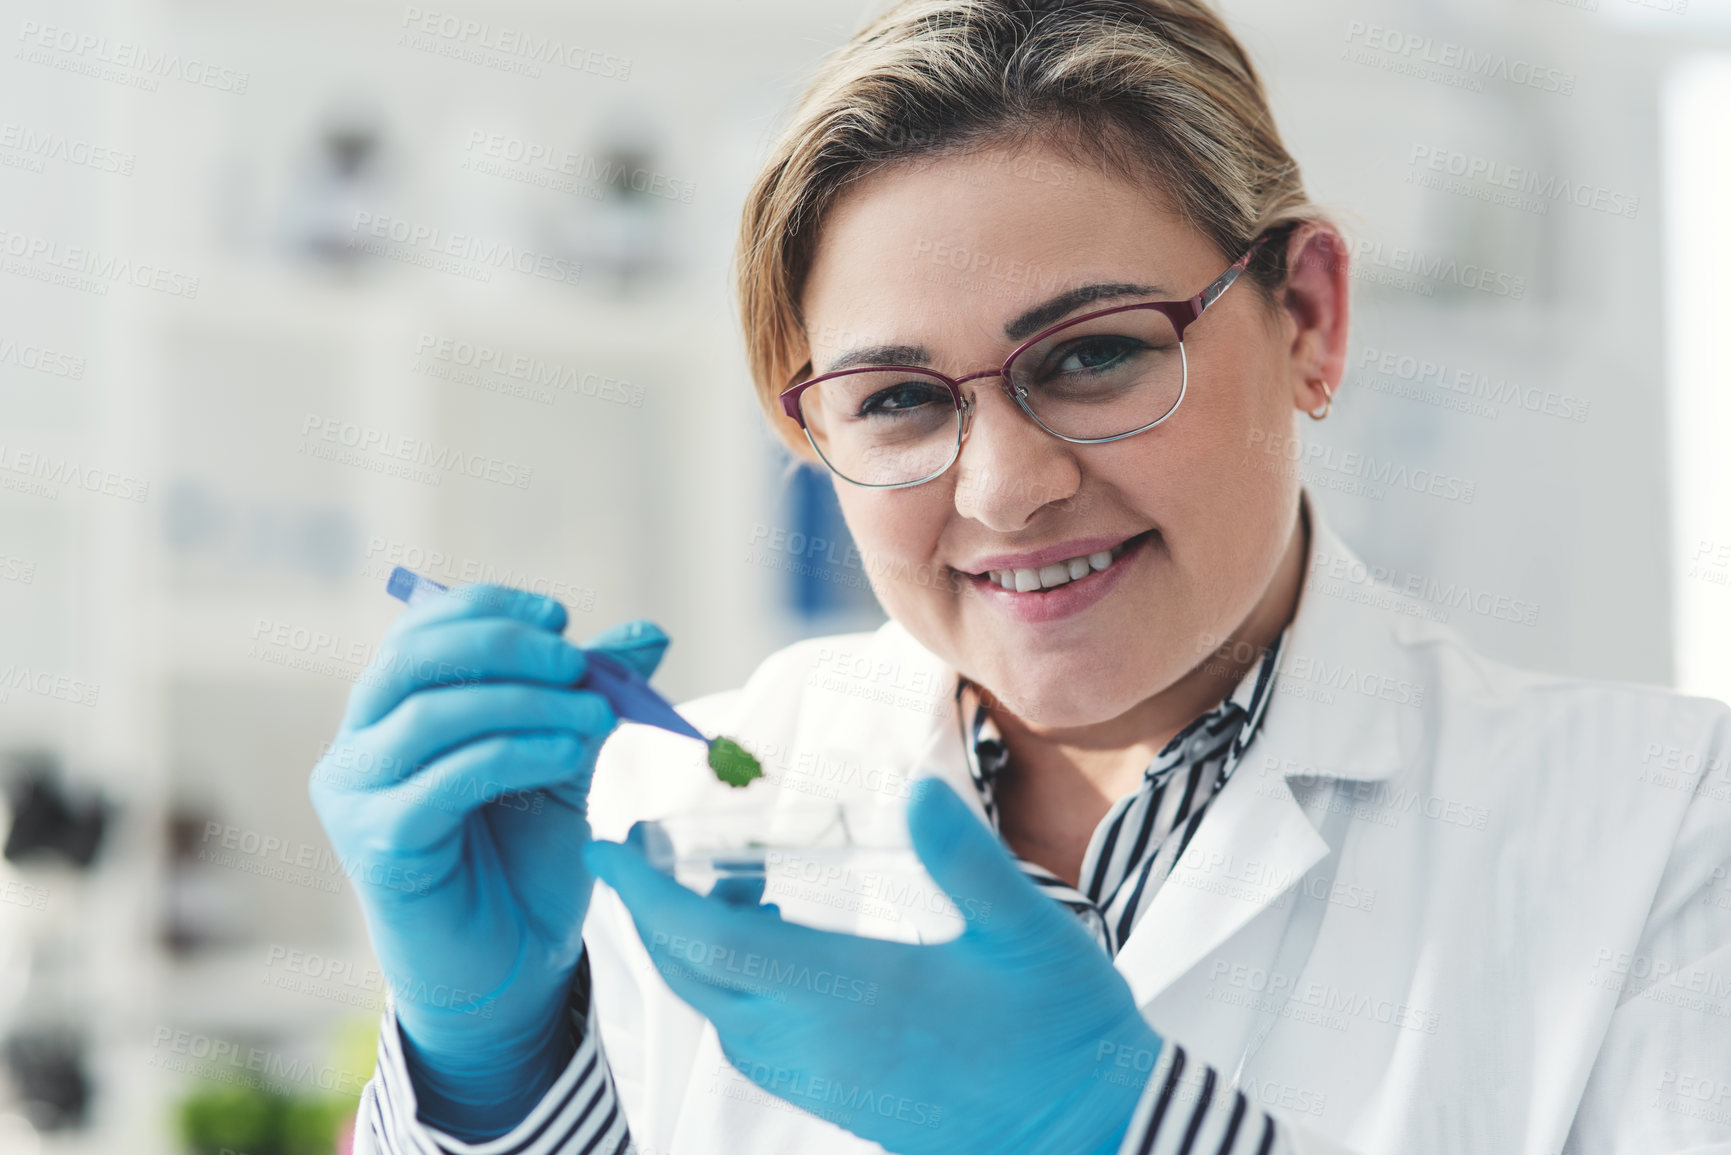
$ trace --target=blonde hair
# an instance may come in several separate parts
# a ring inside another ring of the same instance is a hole
[[[807,358],[800,297],[825,212],[845,185],[883,167],[999,145],[1015,148],[1038,139],[1067,156],[1132,180],[1152,178],[1166,205],[1209,238],[1229,261],[1256,238],[1323,217],[1303,191],[1297,166],[1279,138],[1260,79],[1243,48],[1216,13],[1200,0],[903,0],[854,36],[828,59],[795,108],[747,197],[737,246],[737,287],[750,369],[760,401],[790,444],[798,435],[780,417],[777,395],[792,384]],[[1285,279],[1285,244],[1262,244],[1248,272],[1268,298]]]

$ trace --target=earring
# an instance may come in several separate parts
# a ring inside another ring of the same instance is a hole
[[[1308,411],[1308,416],[1314,420],[1319,421],[1326,419],[1331,409],[1332,403],[1332,388],[1323,378],[1310,383],[1321,390],[1325,399],[1320,409]]]

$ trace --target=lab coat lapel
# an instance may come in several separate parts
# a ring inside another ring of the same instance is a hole
[[[1117,955],[1116,963],[1140,1005],[1151,999],[1266,908],[1280,901],[1307,869],[1326,854],[1326,845],[1280,776],[1256,782],[1241,768],[1211,804],[1207,817]]]
[[[1327,854],[1327,844],[1293,793],[1288,777],[1381,780],[1398,768],[1402,728],[1416,726],[1423,693],[1410,681],[1409,664],[1392,632],[1390,617],[1316,590],[1315,575],[1339,564],[1359,564],[1311,505],[1311,550],[1299,605],[1282,650],[1277,679],[1259,731],[1182,856],[1115,958],[1139,1004],[1147,1003],[1267,908],[1285,904],[1305,872]]]
[[[828,667],[895,671],[894,677],[908,688],[902,693],[879,693],[867,699],[849,696],[850,687],[844,679],[815,674],[808,678],[808,698],[815,706],[801,722],[808,743],[855,751],[870,751],[871,763],[891,767],[910,781],[925,777],[941,777],[984,822],[985,812],[967,766],[956,707],[957,673],[928,651],[898,623],[892,620],[861,640],[861,645],[841,662],[831,659]],[[892,796],[899,806],[903,795],[898,791]]]
[[[845,638],[821,650],[804,676],[803,706],[792,744],[796,749],[844,751],[868,770],[886,771],[871,778],[878,785],[843,791],[851,799],[879,798],[901,804],[907,792],[887,785],[930,775],[941,776],[984,817],[962,757],[955,703],[956,673],[922,646],[893,619],[872,633]]]

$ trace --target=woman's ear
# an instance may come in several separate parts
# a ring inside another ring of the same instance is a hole
[[[785,414],[778,394],[763,399],[764,412],[772,431],[796,459],[822,468],[826,468],[798,423]],[[786,388],[811,377],[813,367],[806,350],[802,348],[789,361],[797,359],[802,362],[798,370],[786,375]]]
[[[1299,226],[1288,240],[1287,277],[1280,301],[1294,327],[1289,357],[1293,403],[1306,412],[1323,408],[1344,382],[1349,324],[1349,255],[1345,240],[1332,224],[1319,222]]]

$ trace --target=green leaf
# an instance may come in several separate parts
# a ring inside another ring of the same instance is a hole
[[[709,744],[708,764],[719,780],[733,787],[743,787],[762,775],[761,765],[755,757],[736,742],[726,737],[718,737]]]

